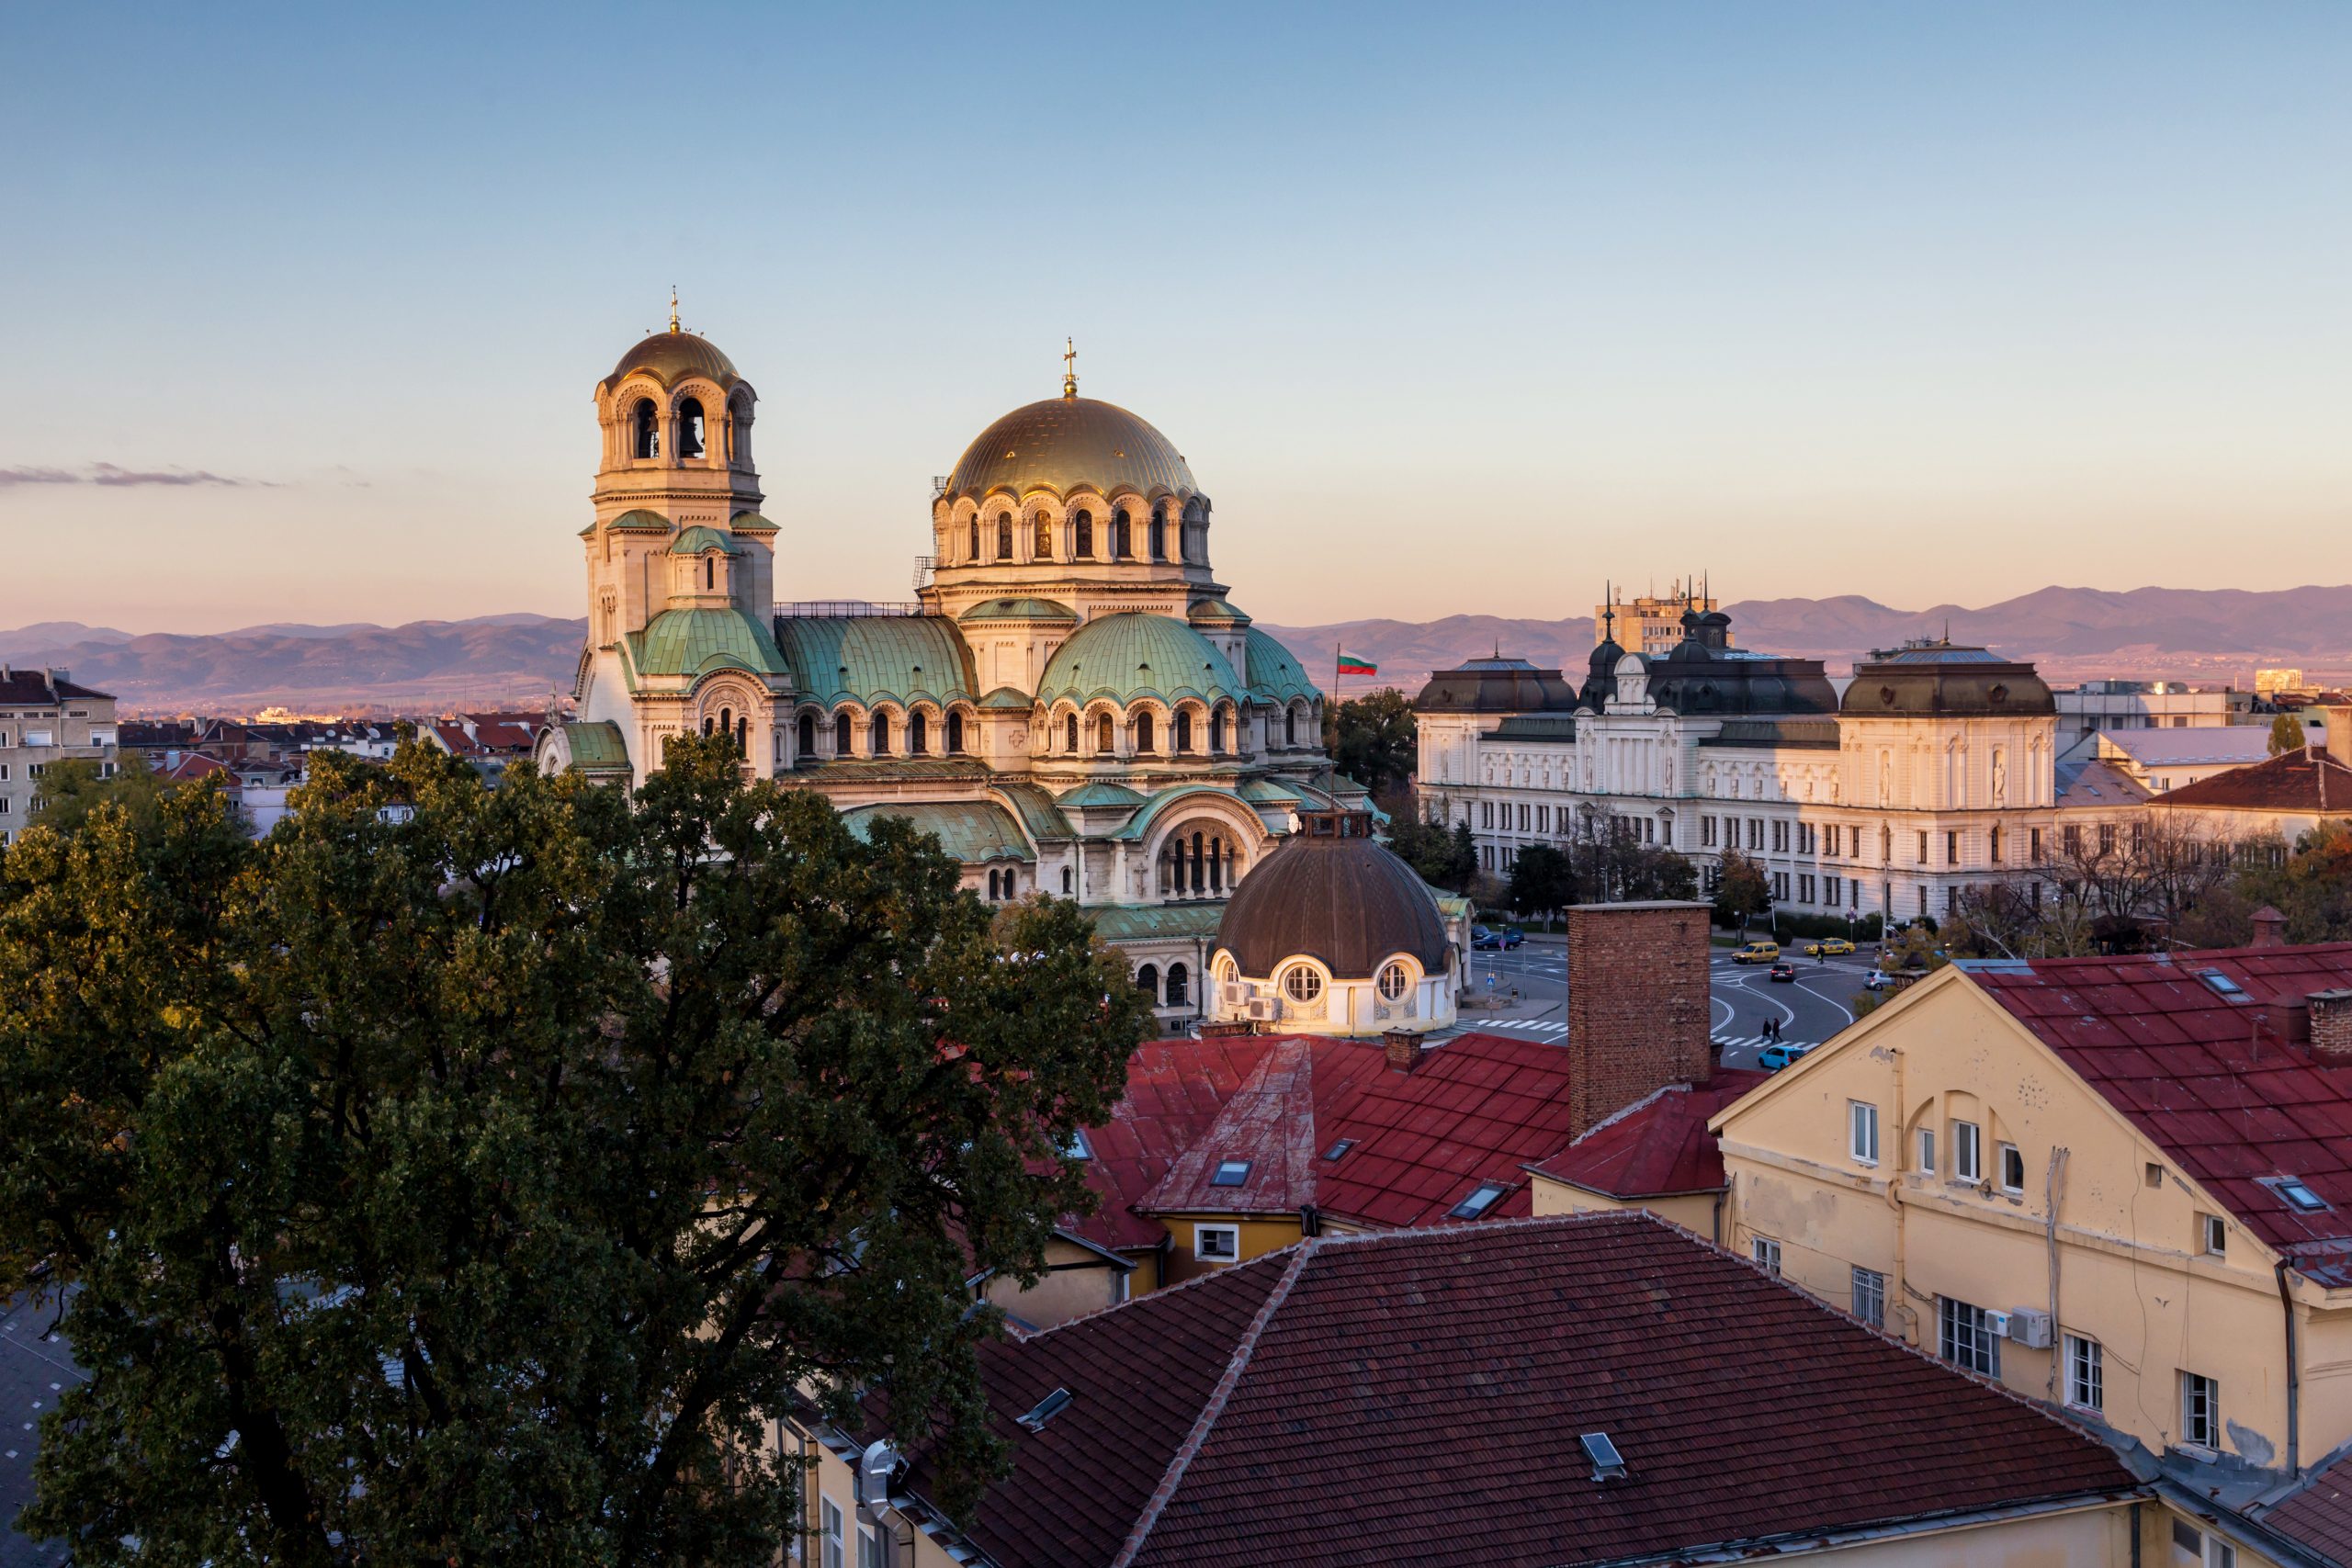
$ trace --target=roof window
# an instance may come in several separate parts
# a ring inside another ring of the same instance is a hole
[[[1067,1157],[1077,1160],[1090,1160],[1094,1157],[1091,1144],[1083,1128],[1073,1128],[1061,1144],[1061,1153]]]
[[[2241,1001],[2246,999],[2246,991],[2231,977],[2216,970],[2208,970],[2199,973],[2199,977],[2216,993],[2232,1001]]]
[[[1351,1138],[1342,1138],[1334,1143],[1329,1148],[1325,1151],[1322,1156],[1326,1161],[1336,1161],[1347,1154],[1355,1145],[1357,1141]]]
[[[1451,1217],[1469,1219],[1478,1217],[1496,1202],[1507,1189],[1501,1184],[1487,1182],[1480,1185],[1467,1197],[1449,1212]]]
[[[1248,1160],[1227,1159],[1220,1162],[1211,1180],[1211,1186],[1227,1187],[1239,1187],[1245,1183],[1251,1168],[1251,1162]]]
[[[1017,1418],[1018,1424],[1032,1431],[1040,1430],[1046,1423],[1071,1403],[1074,1397],[1066,1387],[1057,1387],[1028,1412]]]
[[[1594,1467],[1593,1479],[1599,1481],[1624,1478],[1627,1472],[1624,1460],[1608,1433],[1595,1432],[1582,1435],[1578,1440]]]
[[[2289,1175],[2268,1179],[2265,1184],[2270,1186],[2292,1209],[2301,1213],[2316,1213],[2327,1210],[2329,1205],[2300,1179]]]

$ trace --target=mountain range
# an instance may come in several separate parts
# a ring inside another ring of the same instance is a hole
[[[115,693],[126,713],[251,712],[271,705],[311,713],[542,705],[550,690],[568,690],[585,629],[585,621],[512,613],[454,622],[424,621],[400,626],[270,624],[212,635],[144,634],[55,620],[0,632],[0,663],[65,667],[76,682]],[[2278,591],[2047,588],[1986,606],[1900,610],[1858,595],[1747,601],[1726,604],[1736,646],[1823,659],[1841,674],[1857,656],[1919,636],[1944,636],[2037,662],[2045,674],[2065,682],[2103,675],[2248,682],[2256,666],[2299,666],[2310,680],[2352,669],[2352,585]],[[1301,626],[1258,623],[1293,650],[1310,673],[1329,670],[1336,649],[1378,664],[1376,682],[1347,684],[1416,687],[1429,671],[1498,650],[1566,670],[1579,682],[1595,638],[1593,620],[1453,615],[1419,623],[1379,618]]]

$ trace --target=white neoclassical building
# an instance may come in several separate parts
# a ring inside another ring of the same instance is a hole
[[[1668,847],[1696,859],[1710,879],[1724,850],[1735,847],[1764,864],[1779,908],[1801,913],[1943,917],[1967,886],[2034,874],[2064,810],[2052,691],[2030,665],[1945,641],[1921,641],[1861,660],[1841,695],[1818,660],[1777,657],[1731,647],[1727,615],[1691,609],[1683,615],[1683,639],[1658,657],[1623,650],[1603,632],[1579,693],[1558,672],[1498,656],[1433,675],[1418,698],[1419,795],[1430,819],[1469,824],[1485,869],[1501,877],[1528,843],[1566,843],[1594,816],[1633,840]]]
[[[1081,396],[1067,371],[1060,396],[1015,409],[985,428],[937,487],[911,604],[776,602],[776,524],[767,519],[752,444],[757,394],[718,347],[676,323],[669,328],[634,344],[594,390],[603,448],[584,542],[591,630],[576,672],[574,720],[549,729],[537,752],[542,769],[571,767],[633,785],[660,766],[663,744],[677,734],[732,734],[751,773],[823,790],[856,825],[896,814],[937,835],[983,897],[1006,901],[1039,889],[1082,901],[1173,1020],[1196,1010],[1224,898],[1309,810],[1365,806],[1363,788],[1336,774],[1320,744],[1323,698],[1293,656],[1228,601],[1211,567],[1212,504],[1174,445],[1134,412]]]

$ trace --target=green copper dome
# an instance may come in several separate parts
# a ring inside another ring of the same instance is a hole
[[[1295,659],[1284,646],[1269,634],[1252,627],[1246,635],[1246,659],[1249,684],[1252,694],[1261,700],[1280,705],[1300,696],[1312,700],[1320,696]]]
[[[729,554],[734,553],[732,543],[727,536],[712,527],[698,525],[683,530],[669,545],[670,554],[680,556],[692,555],[714,548]]]
[[[1169,615],[1122,612],[1086,622],[1056,650],[1040,679],[1035,697],[1041,706],[1067,697],[1082,704],[1101,696],[1122,705],[1136,697],[1152,697],[1166,702],[1190,696],[1212,703],[1223,699],[1245,701],[1247,690],[1216,647],[1184,623]]]

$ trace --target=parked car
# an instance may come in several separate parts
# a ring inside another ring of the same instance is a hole
[[[1736,964],[1770,964],[1777,962],[1781,955],[1780,946],[1775,941],[1750,941],[1733,953],[1732,962]]]
[[[1784,961],[1771,964],[1768,977],[1770,982],[1788,982],[1792,983],[1795,979],[1795,971],[1792,964]]]
[[[1875,968],[1867,973],[1862,982],[1864,989],[1873,992],[1883,991],[1889,984],[1886,975]]]
[[[1797,1061],[1815,1048],[1812,1043],[1769,1044],[1759,1055],[1758,1066],[1767,1072],[1777,1071]]]
[[[1524,931],[1515,925],[1505,926],[1502,935],[1505,949],[1515,949],[1522,945],[1526,940]]]
[[[1482,926],[1473,926],[1473,949],[1487,951],[1515,949],[1522,945],[1526,937],[1521,928],[1510,925],[1499,929]]]
[[[1802,950],[1806,956],[1819,957],[1850,955],[1857,951],[1855,944],[1847,939],[1830,938],[1808,942]]]

